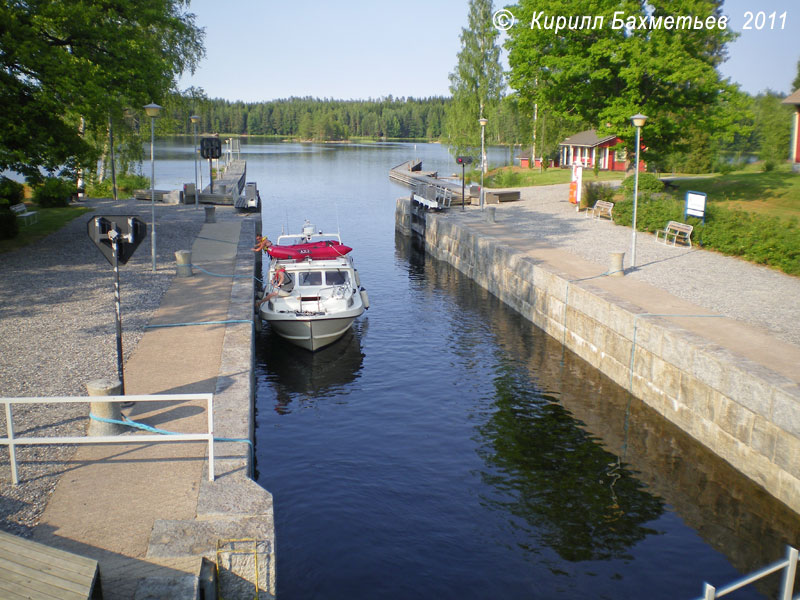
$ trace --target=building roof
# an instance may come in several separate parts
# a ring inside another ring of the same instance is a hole
[[[800,88],[783,100],[782,103],[787,104],[800,105]]]
[[[617,139],[617,135],[608,135],[603,137],[599,137],[596,130],[588,130],[573,135],[567,138],[558,145],[563,146],[570,146],[593,147],[597,146],[609,141]]]

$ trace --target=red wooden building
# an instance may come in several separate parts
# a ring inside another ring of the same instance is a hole
[[[790,156],[792,165],[794,170],[800,170],[800,89],[799,89],[782,101],[786,104],[794,105],[796,109],[793,119],[792,128],[792,135],[791,152]]]
[[[597,162],[600,170],[621,171],[626,171],[633,160],[633,155],[629,156],[620,138],[614,135],[599,136],[596,130],[588,130],[572,135],[559,144],[560,150],[560,165],[565,168],[577,163],[581,164],[585,167],[592,169]],[[640,156],[640,173],[647,168]]]

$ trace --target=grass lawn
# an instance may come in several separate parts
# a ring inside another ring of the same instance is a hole
[[[681,199],[685,198],[685,193],[690,190],[707,193],[709,202],[724,204],[729,208],[784,218],[800,217],[800,174],[792,172],[790,164],[786,163],[778,166],[772,171],[764,172],[756,165],[750,165],[746,169],[725,175],[717,174],[689,179],[674,180],[679,189],[675,195]]]
[[[484,178],[484,183],[486,188],[523,187],[569,183],[571,179],[571,169],[551,168],[541,171],[537,168],[532,169],[519,167],[502,167],[490,170]],[[619,172],[600,171],[596,178],[593,169],[583,169],[583,182],[618,180],[624,179],[624,174]],[[480,183],[480,171],[474,171],[471,175],[472,183]]]
[[[19,232],[15,238],[0,240],[0,253],[15,250],[37,242],[46,236],[56,231],[72,220],[92,210],[88,207],[80,206],[72,206],[53,208],[42,208],[35,204],[27,203],[28,209],[38,212],[38,223],[23,225],[22,219],[18,219],[19,223]]]

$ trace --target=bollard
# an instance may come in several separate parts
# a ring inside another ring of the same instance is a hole
[[[496,221],[496,207],[486,207],[486,218],[487,222],[491,223],[495,223]]]
[[[619,277],[624,276],[624,269],[623,264],[625,252],[613,252],[609,254],[610,262],[608,271],[610,276]]]
[[[184,250],[180,250],[175,253],[177,268],[177,277],[189,277],[193,276],[192,265],[192,255],[191,251]]]
[[[216,223],[215,214],[215,205],[209,206],[204,206],[205,212],[205,223]]]
[[[87,382],[86,387],[89,396],[112,396],[121,394],[122,386],[118,379],[99,379]],[[122,420],[121,403],[117,402],[90,402],[90,411],[94,416],[121,421]],[[124,432],[128,429],[123,425],[102,422],[91,418],[88,431],[88,436],[113,436]]]

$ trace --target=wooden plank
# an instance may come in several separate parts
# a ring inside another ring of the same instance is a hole
[[[47,589],[56,590],[56,597],[62,597],[89,598],[95,579],[95,573],[89,576],[49,563],[24,557],[22,561],[7,550],[2,550],[0,554],[0,580],[20,583],[25,582],[35,582],[38,589],[40,583]]]
[[[27,576],[12,572],[2,572],[0,576],[0,595],[4,600],[14,598],[24,598],[28,600],[88,600],[90,592],[80,593],[52,586],[34,576]]]
[[[7,562],[14,571],[23,573],[27,571],[41,573],[54,577],[65,582],[67,586],[71,585],[85,587],[90,586],[96,570],[88,571],[77,571],[72,564],[62,562],[57,559],[45,556],[39,557],[20,556],[4,548],[0,548],[0,563]]]
[[[36,560],[40,560],[44,555],[51,560],[59,561],[70,566],[70,570],[88,577],[92,577],[97,569],[97,561],[80,555],[23,538],[0,532],[0,550],[6,548],[21,556],[27,557]]]

